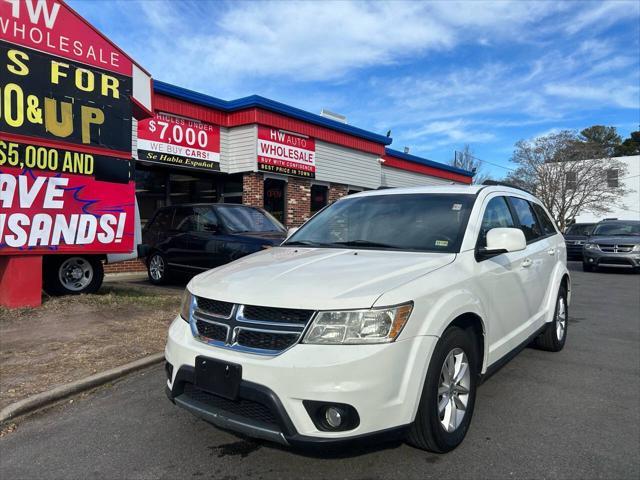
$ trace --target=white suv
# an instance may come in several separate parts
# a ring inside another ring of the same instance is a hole
[[[523,191],[503,186],[450,186],[380,190],[350,195],[322,210],[278,247],[268,249],[197,276],[188,284],[181,312],[170,327],[166,349],[167,393],[171,401],[220,427],[284,444],[323,443],[358,438],[366,435],[400,433],[414,446],[437,452],[449,451],[461,443],[470,425],[479,381],[530,341],[543,350],[560,351],[566,341],[570,285],[564,240],[538,199]]]

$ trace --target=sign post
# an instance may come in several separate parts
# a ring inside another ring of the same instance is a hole
[[[0,0],[0,169],[0,304],[11,307],[39,305],[42,280],[42,255],[88,253],[100,254],[129,252],[133,249],[135,194],[132,153],[132,117],[142,118],[151,115],[151,77],[61,0]]]

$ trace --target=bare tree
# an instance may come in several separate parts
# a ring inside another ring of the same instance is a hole
[[[473,183],[476,184],[481,184],[491,176],[484,171],[482,161],[473,155],[473,152],[468,144],[465,144],[463,151],[454,151],[454,157],[451,163],[452,166],[469,171],[474,172]]]
[[[582,141],[573,131],[562,131],[528,141],[522,140],[516,143],[512,161],[517,165],[517,169],[508,175],[507,180],[532,192],[542,201],[563,231],[569,220],[575,218],[580,212],[589,211],[595,214],[604,214],[611,211],[611,207],[618,203],[626,191],[623,183],[618,181],[626,175],[626,165],[614,159],[602,157],[602,149],[600,145]]]

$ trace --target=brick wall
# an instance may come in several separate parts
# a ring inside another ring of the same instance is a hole
[[[310,216],[310,184],[309,180],[294,177],[290,177],[287,183],[286,206],[286,225],[288,228],[301,226]]]
[[[328,202],[331,203],[341,198],[342,197],[347,195],[348,191],[348,185],[336,184],[332,183],[329,188],[328,197]]]
[[[243,194],[242,198],[243,204],[258,207],[264,207],[264,182],[263,175],[259,173],[245,173],[243,176]]]
[[[105,273],[114,273],[137,272],[142,272],[146,271],[146,267],[144,263],[140,260],[129,260],[112,264],[105,264],[104,269]]]

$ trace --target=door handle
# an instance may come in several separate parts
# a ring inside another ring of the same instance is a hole
[[[555,255],[556,251],[556,249],[555,248],[551,248],[546,252],[550,255]]]
[[[527,258],[523,260],[522,265],[523,268],[527,268],[531,266],[533,263],[531,259],[529,258]]]

